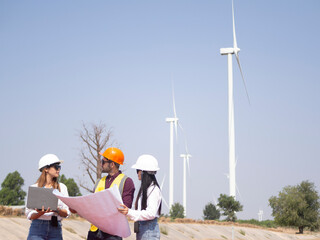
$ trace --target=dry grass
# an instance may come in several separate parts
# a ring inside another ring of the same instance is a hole
[[[77,234],[75,230],[69,227],[65,227],[66,230],[72,233]]]
[[[298,231],[296,228],[285,228],[281,227],[275,228],[266,228],[251,224],[234,222],[223,222],[212,220],[197,220],[186,218],[178,218],[174,220],[171,219],[171,218],[161,217],[158,220],[159,223],[165,223],[194,224],[201,224],[216,225],[229,226],[233,225],[234,226],[251,228],[260,229],[266,229],[270,231],[294,234]],[[0,217],[8,217],[15,216],[20,217],[25,215],[25,213],[24,208],[9,207],[7,206],[0,205]],[[66,220],[70,219],[74,220],[87,221],[76,214],[71,214],[71,216],[67,219]],[[314,232],[304,231],[306,235],[307,234],[314,234]]]
[[[168,235],[168,231],[166,227],[160,226],[160,232],[165,235]]]
[[[185,218],[179,218],[173,219],[164,217],[160,217],[158,220],[159,223],[167,223],[192,224],[206,224],[210,225],[233,226],[250,228],[261,229],[265,229],[269,231],[285,233],[293,234],[297,232],[297,228],[286,228],[282,227],[274,228],[268,228],[252,224],[235,222],[224,222],[212,220],[197,220]],[[304,230],[305,234],[312,234],[315,232],[305,231]]]
[[[24,215],[24,209],[20,208],[14,208],[0,205],[0,216],[20,216]]]

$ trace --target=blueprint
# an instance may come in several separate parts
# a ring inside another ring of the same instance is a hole
[[[119,213],[117,208],[123,203],[117,185],[116,185],[111,188],[95,193],[84,196],[74,197],[66,197],[62,195],[59,191],[55,189],[53,193],[70,208],[71,208],[77,211],[78,215],[84,218],[104,232],[126,238],[130,236],[131,234],[128,221],[125,215]]]

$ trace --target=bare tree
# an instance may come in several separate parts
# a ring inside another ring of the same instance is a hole
[[[101,164],[101,157],[98,153],[104,151],[107,144],[112,145],[109,142],[112,136],[112,129],[107,129],[106,125],[101,123],[97,124],[92,123],[88,124],[83,123],[81,132],[79,130],[79,136],[84,146],[81,149],[80,156],[81,154],[81,162],[84,167],[85,171],[88,175],[93,184],[94,185],[97,179],[100,179],[102,171]],[[93,186],[90,187],[86,184],[80,181],[80,186],[90,192],[93,192]]]

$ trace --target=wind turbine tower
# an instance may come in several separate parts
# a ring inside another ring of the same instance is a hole
[[[192,157],[190,154],[180,154],[180,157],[184,158],[183,159],[183,163],[184,161],[183,166],[183,200],[184,214],[185,218],[187,213],[186,198],[186,173],[187,173],[186,169],[186,165],[188,165],[189,172],[190,171],[189,162],[189,158]]]
[[[173,204],[174,182],[173,184],[174,166],[174,146],[173,148],[174,142],[173,138],[174,133],[173,128],[175,128],[175,133],[177,138],[177,128],[178,120],[179,120],[176,115],[175,103],[174,96],[174,91],[172,91],[173,97],[173,103],[174,117],[172,118],[166,118],[166,122],[170,123],[170,151],[169,170],[169,209],[170,211]]]
[[[259,210],[258,215],[258,219],[260,223],[263,219],[263,210]]]
[[[235,29],[234,10],[234,5],[232,0],[232,9],[233,31],[233,48],[220,48],[220,55],[227,55],[228,65],[228,106],[229,112],[228,110],[229,121],[228,125],[229,137],[229,188],[230,196],[234,196],[236,199],[236,181],[235,170],[236,166],[235,155],[235,138],[234,115],[234,110],[233,87],[233,78],[232,57],[233,53],[236,57],[236,58],[241,74],[245,89],[246,89],[247,95],[249,101],[249,97],[247,91],[246,86],[243,75],[238,54],[240,50],[237,45]]]

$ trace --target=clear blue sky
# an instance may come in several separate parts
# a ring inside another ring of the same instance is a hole
[[[8,1],[0,0],[0,154],[1,158],[0,183],[9,172],[18,170],[25,180],[25,188],[35,182],[39,174],[37,167],[40,157],[47,153],[54,153],[65,160],[62,171],[67,177],[82,178],[83,173],[80,167],[79,151],[81,144],[77,134],[83,122],[104,123],[113,129],[114,139],[123,150],[126,158],[125,173],[133,178],[138,188],[139,184],[135,172],[130,168],[140,154],[149,153],[157,157],[161,168],[157,175],[160,182],[166,176],[163,192],[168,201],[169,153],[169,125],[164,118],[173,116],[171,92],[171,77],[174,82],[177,114],[185,130],[191,156],[187,198],[188,217],[201,219],[204,206],[222,193],[229,194],[228,181],[225,175],[228,170],[227,58],[219,53],[220,47],[232,47],[232,27],[231,0],[190,1]],[[316,0],[301,1],[295,0],[269,1],[235,0],[235,14],[238,45],[241,49],[240,57],[252,105],[248,104],[238,69],[234,68],[235,115],[237,167],[236,174],[237,184],[241,194],[236,197],[244,206],[244,211],[237,215],[241,219],[257,218],[258,209],[264,210],[264,218],[271,218],[271,209],[268,205],[268,199],[279,192],[284,186],[297,184],[304,180],[314,181],[319,191],[320,147],[320,79],[319,75],[320,1]],[[183,133],[179,131],[178,140],[175,144],[175,202],[182,202],[182,160],[179,156],[184,150]]]

